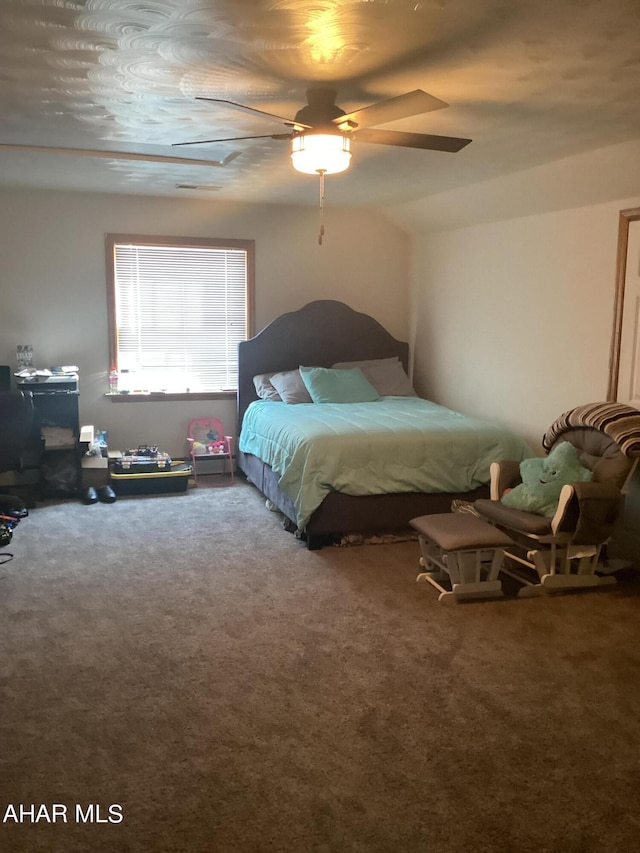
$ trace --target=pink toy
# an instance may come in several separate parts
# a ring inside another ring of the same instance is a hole
[[[208,453],[217,454],[222,454],[227,452],[227,445],[225,441],[218,440],[218,441],[211,442],[206,445],[206,449]]]

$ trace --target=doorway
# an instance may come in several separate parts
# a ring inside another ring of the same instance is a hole
[[[619,218],[613,331],[611,344],[610,367],[607,400],[621,402],[640,409],[640,207],[620,211]],[[612,549],[622,556],[631,559],[640,569],[640,467],[633,478],[624,502],[623,511],[613,538]]]
[[[640,207],[620,211],[619,220],[613,329],[611,346],[609,380],[607,396],[608,401],[618,401],[640,408]]]

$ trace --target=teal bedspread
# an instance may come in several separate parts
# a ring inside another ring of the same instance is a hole
[[[280,476],[279,485],[292,499],[296,508],[296,522],[302,531],[311,515],[330,491],[336,490],[352,495],[412,492],[466,492],[489,482],[489,468],[492,461],[508,459],[520,461],[533,455],[529,447],[518,437],[497,425],[459,413],[421,398],[407,397],[385,397],[375,402],[339,404],[293,404],[262,400],[253,402],[245,412],[238,448],[265,461]]]

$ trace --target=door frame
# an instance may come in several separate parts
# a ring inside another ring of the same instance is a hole
[[[640,207],[620,211],[619,218],[614,306],[614,316],[609,365],[609,377],[607,395],[607,401],[615,401],[617,396],[620,364],[620,355],[627,262],[629,226],[631,222],[640,220]]]

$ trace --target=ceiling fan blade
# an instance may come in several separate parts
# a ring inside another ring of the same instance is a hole
[[[233,152],[221,161],[195,159],[169,156],[105,150],[79,149],[47,146],[7,144],[0,144],[0,150],[10,150],[31,153],[53,154],[115,160],[129,160],[145,162],[170,163],[179,165],[202,166],[216,166],[223,167],[240,155],[240,152]]]
[[[303,129],[309,126],[295,121],[294,119],[282,117],[256,108],[244,105],[228,100],[196,96],[196,100],[204,101],[222,104],[229,106],[233,108],[261,115],[284,123],[289,126],[296,127]]]
[[[362,142],[430,150],[434,150],[454,153],[460,150],[473,140],[468,139],[408,132],[398,132],[374,129],[356,130],[352,135],[352,139]]]
[[[334,119],[334,123],[339,126],[348,123],[354,123],[358,128],[363,128],[386,123],[400,119],[448,107],[447,103],[421,90],[417,89],[399,96],[388,99],[344,115]]]
[[[209,143],[261,139],[289,140],[292,134],[286,133],[282,134],[274,134],[221,138],[178,143],[172,143],[172,147],[177,147],[204,144]]]

